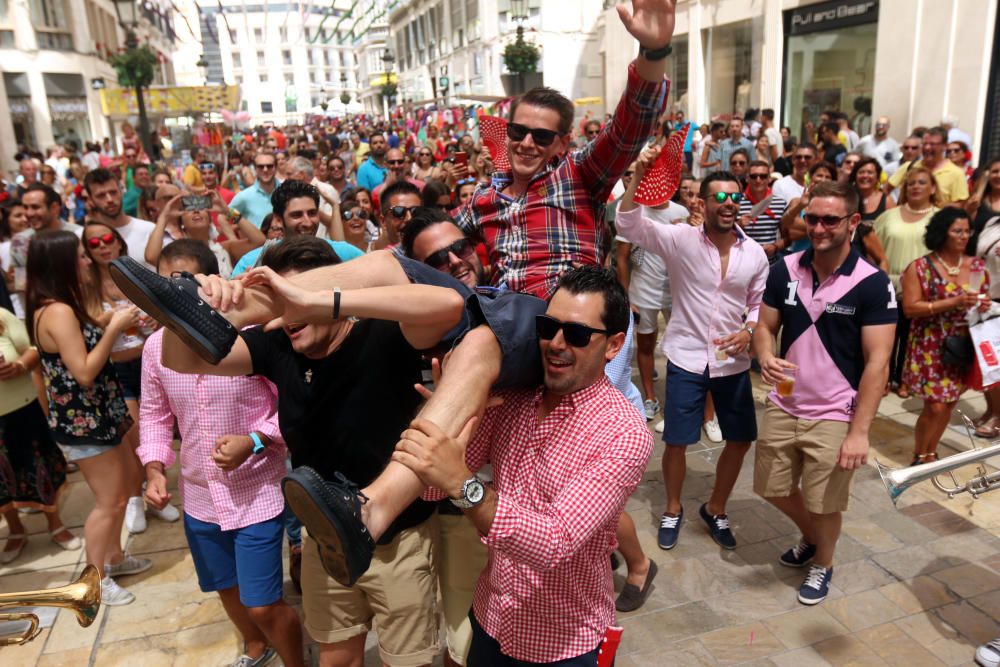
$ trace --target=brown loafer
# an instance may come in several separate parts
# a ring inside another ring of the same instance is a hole
[[[639,609],[645,602],[651,590],[652,583],[658,571],[655,561],[650,558],[650,564],[643,587],[640,589],[636,586],[632,584],[626,583],[617,599],[615,603],[616,610],[620,612],[630,612]]]

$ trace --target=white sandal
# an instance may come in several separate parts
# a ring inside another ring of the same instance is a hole
[[[82,541],[76,536],[71,533],[64,526],[58,526],[56,529],[49,531],[52,541],[63,549],[69,551],[78,550],[82,548]],[[70,539],[62,541],[57,540],[55,536],[64,531],[68,532],[71,536]]]
[[[8,542],[11,540],[21,540],[20,547],[14,550],[8,551],[0,551],[0,564],[7,564],[12,562],[19,557],[27,542],[27,535],[22,533],[23,534],[9,534],[6,538]]]

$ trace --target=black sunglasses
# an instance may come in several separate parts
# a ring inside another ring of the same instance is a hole
[[[843,216],[843,217],[831,215],[827,216],[820,216],[812,214],[805,214],[803,217],[806,225],[811,227],[820,224],[827,229],[831,229],[840,225],[841,222],[849,218],[851,216]]]
[[[429,255],[425,258],[424,263],[437,270],[443,270],[449,263],[449,255],[453,254],[457,257],[463,260],[467,260],[475,254],[475,248],[472,242],[466,238],[461,238],[447,246]]]
[[[413,206],[409,207],[403,206],[394,206],[387,209],[389,213],[398,219],[402,219],[409,211],[410,215],[419,206]]]
[[[769,179],[769,174],[752,174],[752,173],[748,175],[748,179],[753,180],[765,180]]]
[[[716,192],[713,196],[716,202],[721,204],[725,202],[728,197],[735,204],[739,204],[743,197],[742,193],[736,192],[730,193],[720,192]]]
[[[539,338],[543,340],[552,340],[558,331],[562,330],[566,343],[571,346],[579,348],[586,347],[590,342],[592,334],[596,333],[610,335],[607,330],[594,328],[575,322],[563,322],[546,315],[536,315],[536,331]]]
[[[405,160],[403,159],[398,159],[394,160],[388,160],[386,161],[388,165],[392,165],[396,166],[400,165],[405,164]]]
[[[276,168],[276,164],[275,163],[267,164],[261,164],[255,163],[254,165],[256,169],[272,169]]]
[[[349,210],[342,213],[342,218],[344,221],[348,221],[356,217],[363,220],[367,220],[367,215],[364,210],[360,210],[359,212],[355,213]]]
[[[561,133],[552,130],[541,128],[530,128],[521,124],[511,122],[508,123],[506,132],[509,139],[517,142],[524,140],[526,136],[530,133],[535,144],[541,147],[546,147],[552,144]]]

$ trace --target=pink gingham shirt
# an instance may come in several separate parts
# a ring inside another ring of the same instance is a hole
[[[142,400],[140,406],[140,445],[137,452],[143,465],[156,460],[169,468],[176,458],[172,448],[174,420],[176,416],[181,436],[181,472],[180,483],[185,513],[199,520],[217,524],[224,530],[233,530],[271,519],[283,511],[284,503],[279,483],[286,471],[285,464],[286,449],[278,426],[276,389],[268,380],[258,377],[226,377],[176,373],[161,364],[162,330],[152,335],[146,342],[142,359]],[[237,469],[227,472],[220,469],[211,457],[217,439],[224,435],[248,435],[252,430],[268,435],[272,442],[261,455],[252,455]]]
[[[609,554],[615,547],[618,516],[641,479],[653,450],[653,441],[646,424],[629,401],[603,376],[594,384],[567,396],[540,423],[536,417],[543,389],[503,392],[504,404],[488,410],[467,451],[469,469],[478,470],[490,460],[499,504],[489,533],[482,539],[489,548],[489,561],[478,582],[472,606],[478,621],[508,657],[531,662],[556,662],[595,650],[608,626],[614,625],[615,615]]]
[[[708,368],[710,377],[728,376],[749,370],[750,362],[748,350],[720,361],[717,357],[715,340],[739,331],[747,320],[756,323],[769,269],[769,263],[764,249],[737,226],[733,229],[738,241],[731,247],[725,278],[721,272],[721,255],[702,228],[685,224],[663,225],[643,217],[641,207],[625,212],[618,211],[616,224],[619,235],[662,258],[667,268],[672,298],[672,311],[661,346],[664,355],[674,364],[691,373],[701,374]]]

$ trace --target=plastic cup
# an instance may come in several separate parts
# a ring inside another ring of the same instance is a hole
[[[969,275],[969,280],[968,291],[971,293],[978,293],[984,281],[984,271],[971,271]]]
[[[784,397],[789,397],[793,394],[796,377],[796,369],[785,369],[781,380],[777,384],[776,389],[779,396]]]
[[[729,356],[725,349],[721,347],[717,347],[715,351],[715,358],[719,361],[724,361],[729,359]]]

